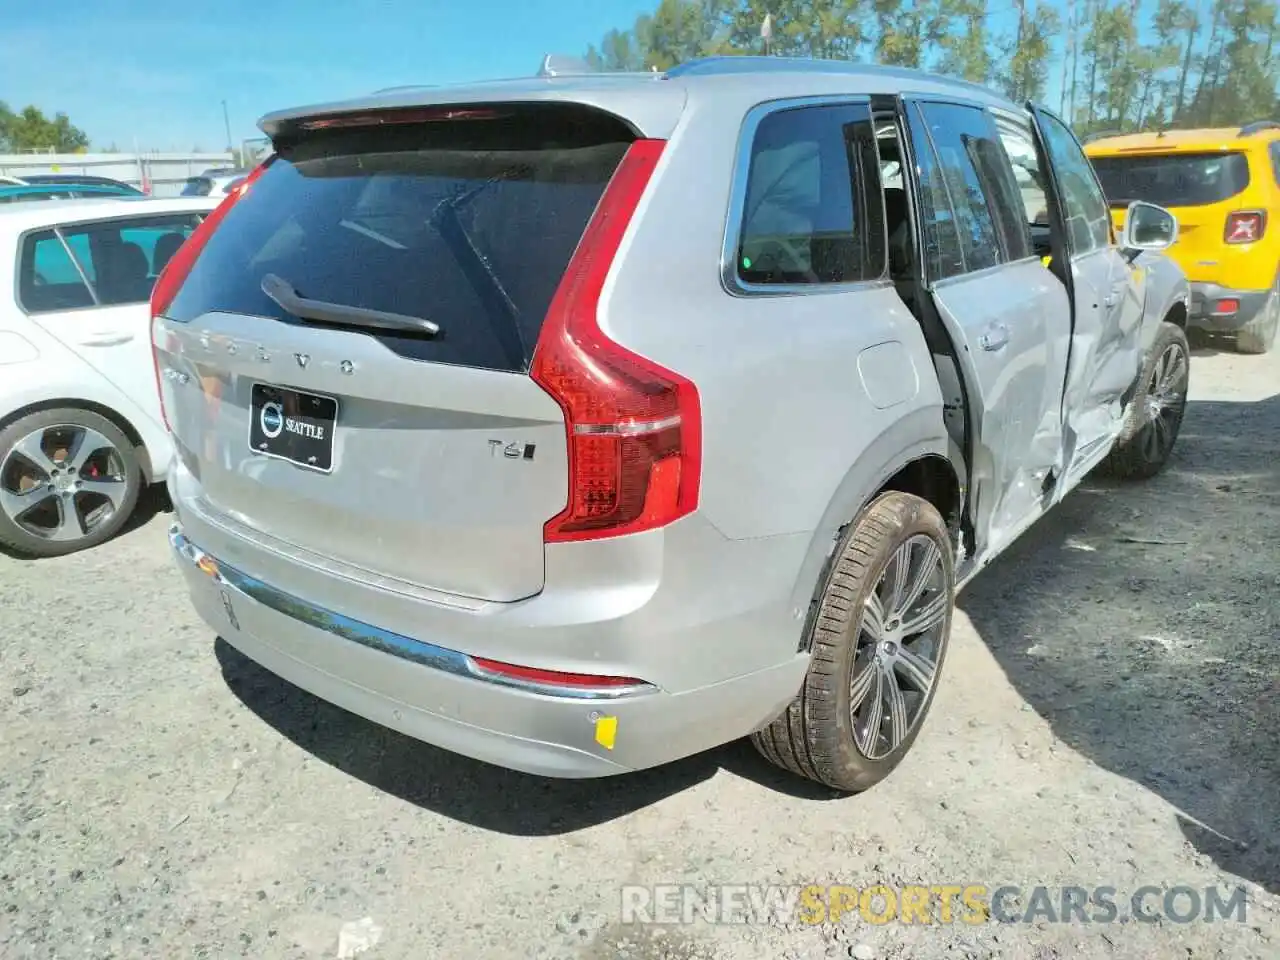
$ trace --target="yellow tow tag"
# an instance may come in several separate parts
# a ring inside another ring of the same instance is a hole
[[[595,740],[606,749],[611,750],[615,747],[618,718],[614,716],[597,716],[595,722]]]

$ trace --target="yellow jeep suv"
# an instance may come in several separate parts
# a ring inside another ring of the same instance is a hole
[[[1164,252],[1180,264],[1191,283],[1192,297],[1188,327],[1230,337],[1240,353],[1264,353],[1272,346],[1280,320],[1280,122],[1263,121],[1236,128],[1185,130],[1094,138],[1084,145],[1108,198],[1117,230],[1121,228],[1126,206],[1136,199],[1163,206],[1175,214],[1179,223],[1176,243]]]

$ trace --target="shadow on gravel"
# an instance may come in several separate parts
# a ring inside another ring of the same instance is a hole
[[[1228,871],[1280,893],[1280,625],[1280,395],[1258,403],[1201,402],[1189,404],[1179,444],[1167,470],[1153,481],[1129,485],[1089,480],[966,588],[959,603],[1020,693],[1070,746],[1104,768],[1138,782],[1176,806],[1187,842]]]
[[[790,776],[764,761],[745,740],[652,770],[600,779],[558,780],[509,771],[431,746],[373,723],[322,700],[272,674],[219,638],[214,651],[229,689],[259,718],[312,755],[349,775],[410,803],[468,824],[510,835],[539,836],[566,833],[614,820],[696,785],[721,769],[801,799],[826,800],[840,796],[835,792]]]

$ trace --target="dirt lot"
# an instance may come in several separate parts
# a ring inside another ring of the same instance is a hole
[[[841,798],[783,779],[740,744],[652,772],[609,781],[551,782],[492,769],[391,734],[292,689],[239,656],[196,620],[167,558],[163,510],[105,548],[62,561],[0,563],[0,957],[318,957],[614,960],[880,957],[1275,957],[1280,954],[1280,547],[1280,356],[1251,359],[1200,348],[1193,363],[1193,399],[1172,469],[1147,486],[1082,488],[965,592],[939,702],[913,754],[891,779],[862,797]],[[850,914],[839,927],[778,925],[650,927],[621,924],[619,884],[713,883],[1113,885],[1121,905],[1141,885],[1248,885],[1246,922],[870,925]]]

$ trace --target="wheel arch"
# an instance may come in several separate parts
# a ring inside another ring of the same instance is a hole
[[[891,458],[878,460],[883,465],[878,469],[866,469],[856,465],[833,499],[821,526],[815,532],[807,555],[793,589],[792,606],[804,624],[797,649],[801,653],[809,651],[812,622],[818,608],[817,597],[827,578],[839,544],[850,526],[862,517],[871,503],[889,491],[918,495],[935,506],[947,524],[954,546],[960,542],[965,496],[965,472],[958,448],[949,438],[936,437],[910,445]]]
[[[1165,314],[1164,320],[1180,328],[1185,332],[1187,330],[1188,318],[1188,312],[1186,304],[1180,300],[1174,303]]]
[[[96,414],[111,422],[123,432],[135,449],[145,482],[149,482],[154,473],[151,455],[141,434],[128,417],[108,405],[95,401],[73,397],[56,397],[31,402],[0,417],[0,430],[4,430],[13,423],[25,416],[50,409],[71,408],[82,409]]]

